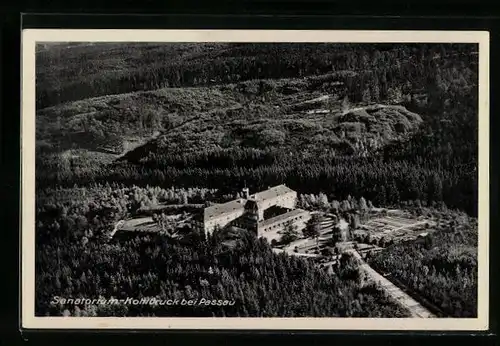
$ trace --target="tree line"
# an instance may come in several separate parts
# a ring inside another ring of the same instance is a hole
[[[66,67],[55,71],[63,82],[50,82],[51,73],[40,74],[38,83],[41,87],[37,89],[37,107],[42,108],[64,102],[98,96],[172,87],[186,87],[233,83],[255,79],[295,78],[328,73],[334,71],[354,71],[362,75],[363,79],[345,78],[353,100],[367,99],[365,90],[369,90],[370,99],[385,98],[389,89],[403,73],[408,81],[416,81],[424,75],[433,73],[436,66],[432,59],[445,57],[450,61],[454,59],[474,59],[469,45],[451,44],[401,44],[397,45],[355,44],[240,44],[199,54],[190,59],[180,56],[170,55],[169,59],[161,60],[152,59],[147,63],[140,63],[139,59],[135,60],[136,65],[117,71],[108,66],[96,73],[94,64],[103,64],[102,51],[95,55],[90,55],[86,58],[96,63],[81,65],[81,60],[76,60],[71,50],[48,52],[43,52],[43,59],[39,63],[39,70],[53,70],[56,63]],[[364,88],[374,76],[372,72],[365,72],[381,69],[380,86],[375,82],[369,89]],[[139,46],[129,49],[125,46],[113,49],[123,50],[123,54],[131,55],[135,49],[139,52],[145,51],[144,47]],[[156,54],[159,59],[164,55],[163,50],[172,50],[172,44],[157,48]],[[68,77],[77,72],[84,77],[76,81]]]
[[[353,73],[341,73],[347,89],[343,92],[353,105],[364,101],[352,95],[349,88],[361,95],[370,93],[370,102],[378,100],[399,103],[421,115],[424,120],[416,133],[406,140],[391,141],[389,145],[373,149],[368,154],[358,155],[355,138],[340,139],[332,147],[308,135],[306,124],[286,139],[280,131],[266,132],[242,145],[231,137],[222,145],[214,143],[209,132],[197,134],[199,123],[185,127],[183,134],[173,138],[164,136],[126,155],[124,159],[111,165],[95,165],[90,157],[61,162],[48,156],[38,156],[37,182],[40,187],[100,183],[115,181],[129,185],[190,186],[202,184],[211,188],[239,187],[245,179],[252,188],[257,190],[285,182],[299,192],[307,193],[323,191],[333,198],[344,199],[350,194],[357,197],[364,196],[380,206],[395,204],[405,200],[418,200],[427,205],[445,202],[449,207],[462,209],[473,215],[477,215],[477,155],[478,148],[477,107],[477,59],[473,45],[419,45],[381,45],[313,46],[319,53],[305,60],[300,52],[310,49],[291,46],[237,46],[214,59],[224,61],[231,55],[246,52],[242,58],[247,59],[250,51],[275,52],[267,59],[262,61],[270,70],[274,65],[273,54],[289,49],[295,54],[284,55],[283,65],[287,67],[287,61],[305,61],[305,65],[323,64],[340,71],[347,69]],[[273,89],[272,80],[262,84],[262,95]],[[311,88],[329,88],[329,83],[337,77],[323,81]],[[298,137],[310,138],[306,147],[304,140],[294,141]],[[379,98],[372,98],[374,88],[379,90]],[[185,139],[196,138],[195,142]]]
[[[336,159],[326,163],[318,163],[291,162],[287,165],[271,165],[255,167],[238,167],[221,169],[193,167],[182,169],[168,167],[161,169],[144,166],[125,164],[101,167],[95,171],[86,171],[80,172],[57,170],[37,175],[41,186],[59,185],[64,186],[72,186],[77,182],[83,185],[97,183],[104,184],[109,181],[127,185],[141,185],[148,184],[160,186],[168,186],[175,185],[187,187],[202,184],[207,187],[226,190],[240,187],[244,180],[252,190],[257,191],[286,182],[288,186],[302,193],[316,193],[321,191],[337,199],[343,199],[349,195],[366,197],[379,206],[396,205],[403,201],[418,200],[427,205],[443,202],[450,207],[464,209],[472,215],[477,215],[477,179],[474,166],[465,165],[446,170],[440,168],[437,158],[424,165],[413,164],[407,161],[361,158],[359,159]]]

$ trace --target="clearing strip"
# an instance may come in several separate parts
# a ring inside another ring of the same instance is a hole
[[[370,266],[365,262],[357,251],[353,250],[347,250],[360,262],[360,268],[364,270],[367,275],[372,279],[394,299],[403,306],[407,308],[411,312],[412,317],[421,318],[435,318],[436,316],[429,311],[419,303],[390,281],[377,272]]]

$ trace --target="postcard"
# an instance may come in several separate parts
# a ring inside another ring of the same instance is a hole
[[[55,329],[340,330],[488,330],[489,212],[489,33],[477,31],[200,30],[99,30],[27,29],[22,34],[22,134],[21,324],[23,328]]]

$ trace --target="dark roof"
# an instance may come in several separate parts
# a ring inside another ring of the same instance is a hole
[[[293,192],[295,192],[293,190],[284,185],[279,185],[257,193],[251,196],[252,197],[257,201],[263,201],[269,199],[270,199],[283,195]]]
[[[258,205],[256,201],[252,200],[247,200],[245,205],[245,209],[250,210],[256,210],[258,209]]]

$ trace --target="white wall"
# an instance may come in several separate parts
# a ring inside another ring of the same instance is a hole
[[[212,233],[217,224],[218,225],[222,228],[226,226],[231,222],[240,217],[244,214],[244,210],[243,209],[239,209],[230,213],[224,214],[218,218],[214,218],[209,221],[205,222],[205,232]]]
[[[280,240],[281,236],[280,232],[284,230],[284,225],[281,226],[273,228],[268,228],[269,226],[266,227],[267,231],[266,232],[263,228],[259,228],[258,233],[259,237],[264,237],[270,241],[273,239]],[[311,217],[309,213],[305,213],[301,215],[304,217],[293,222],[293,224],[297,226],[297,231],[301,234],[303,229],[306,227],[308,221]]]
[[[281,196],[270,199],[264,201],[258,202],[259,208],[259,219],[260,221],[264,220],[264,210],[265,210],[273,206],[277,206],[290,209],[294,209],[296,205],[297,197],[297,192],[293,191]]]

